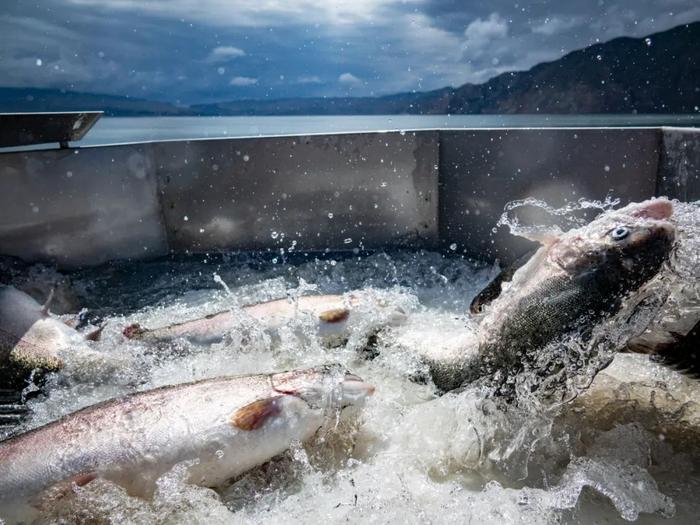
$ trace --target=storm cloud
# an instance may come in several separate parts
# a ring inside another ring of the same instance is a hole
[[[219,100],[308,96],[378,95],[482,82],[503,71],[527,69],[540,62],[557,59],[567,52],[619,36],[641,36],[700,19],[700,8],[695,0],[663,0],[654,2],[577,0],[527,3],[497,0],[488,3],[453,0],[302,0],[291,2],[265,0],[46,0],[40,3],[6,0],[0,19],[0,67],[3,86],[43,87],[134,96],[186,104]]]

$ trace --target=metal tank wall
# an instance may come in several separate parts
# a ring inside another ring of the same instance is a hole
[[[29,261],[52,260],[65,267],[91,265],[114,259],[157,257],[168,253],[207,252],[218,250],[332,250],[373,249],[392,246],[451,250],[477,257],[508,260],[525,249],[528,243],[493,228],[507,201],[532,196],[557,206],[576,198],[602,199],[610,191],[625,202],[662,194],[687,200],[699,199],[700,130],[668,128],[545,128],[541,129],[497,129],[359,133],[323,135],[171,141],[82,148],[0,153],[0,254],[18,256]]]
[[[657,184],[657,194],[664,195],[684,201],[689,202],[700,200],[700,129],[676,128],[662,128],[662,146]]]
[[[568,202],[581,198],[602,200],[609,192],[625,203],[651,197],[655,194],[660,140],[658,129],[611,128],[585,129],[548,129],[506,129],[443,131],[440,138],[440,237],[443,248],[451,246],[457,250],[475,257],[498,258],[507,262],[525,252],[533,243],[511,236],[504,227],[493,233],[493,229],[508,201],[530,197],[541,199],[558,208]]]

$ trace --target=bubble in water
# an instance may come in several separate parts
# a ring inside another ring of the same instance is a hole
[[[352,238],[345,238],[343,242],[344,244],[348,244],[352,243]]]
[[[36,66],[42,66],[43,62],[42,59],[36,59]]]
[[[457,244],[455,243],[451,243],[449,247],[451,251],[456,251],[457,247]]]
[[[280,234],[276,231],[272,231],[271,234],[271,238],[273,239],[277,239],[279,235]]]
[[[598,54],[596,57],[597,60],[600,61],[602,60],[602,55]]]
[[[185,222],[189,221],[189,219],[187,215],[186,214],[183,218],[183,219]]]
[[[652,44],[652,39],[648,37],[646,38],[645,39],[645,43],[649,48]]]
[[[250,160],[250,156],[248,154],[244,154],[243,156],[243,160],[244,162],[248,162]]]
[[[333,219],[334,218],[334,214],[331,212],[328,213],[328,218],[331,219]]]

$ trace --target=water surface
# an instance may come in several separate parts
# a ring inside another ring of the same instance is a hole
[[[234,117],[103,117],[78,145],[84,145],[191,138],[208,138],[277,135],[401,130],[520,127],[576,127],[637,126],[700,126],[700,115],[429,115],[424,116],[408,115],[361,116],[256,116]]]

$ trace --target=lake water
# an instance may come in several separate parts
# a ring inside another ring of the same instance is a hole
[[[211,117],[103,117],[78,145],[86,145],[176,139],[325,133],[458,128],[547,127],[666,126],[700,126],[700,115],[431,115],[427,116],[405,115],[375,115],[371,116],[273,116]]]

